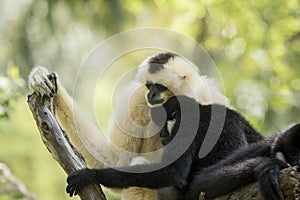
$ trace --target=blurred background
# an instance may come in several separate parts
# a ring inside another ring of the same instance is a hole
[[[27,77],[32,68],[37,65],[42,65],[58,73],[65,87],[71,92],[78,67],[82,64],[92,50],[98,44],[117,33],[128,30],[144,27],[154,27],[170,29],[191,38],[203,46],[213,59],[223,80],[226,94],[230,100],[232,106],[243,114],[260,131],[266,135],[278,130],[283,129],[293,123],[300,121],[300,46],[300,8],[298,0],[262,0],[248,1],[208,0],[199,1],[195,0],[186,1],[182,0],[156,0],[152,1],[132,0],[87,0],[83,1],[21,0],[0,0],[0,162],[5,163],[11,170],[12,174],[26,186],[33,198],[47,200],[55,199],[60,200],[69,199],[65,192],[66,182],[66,176],[62,170],[47,151],[41,140],[33,119],[26,103],[26,96],[30,92],[27,86]],[[133,67],[143,60],[145,55],[149,55],[150,51],[141,53],[134,57],[122,60],[124,67],[129,66]],[[29,195],[13,194],[0,196],[0,200],[13,199],[30,199]],[[0,193],[5,194],[5,188],[9,182],[0,169]],[[110,110],[106,110],[101,118],[104,125],[110,117]],[[103,82],[104,87],[110,82]]]

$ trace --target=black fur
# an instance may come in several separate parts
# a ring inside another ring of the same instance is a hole
[[[72,173],[67,180],[68,184],[67,191],[71,196],[78,193],[84,186],[94,183],[98,183],[111,188],[127,188],[132,186],[152,188],[154,189],[172,186],[183,192],[188,182],[190,182],[190,177],[201,169],[214,164],[223,159],[240,147],[250,143],[256,142],[262,139],[262,136],[254,130],[242,116],[236,112],[221,105],[200,105],[194,100],[188,97],[180,96],[171,98],[161,107],[156,107],[151,110],[151,115],[154,122],[160,125],[166,116],[167,121],[176,119],[176,123],[169,134],[166,122],[160,134],[164,141],[165,147],[161,163],[123,167],[114,169],[110,168],[104,169],[85,169]],[[199,157],[199,152],[203,142],[209,130],[213,130],[209,138],[216,138],[216,144],[204,159]],[[220,133],[220,137],[218,139],[218,133]]]
[[[151,58],[150,58],[149,62],[148,62],[150,66],[149,67],[148,71],[151,75],[152,74],[156,73],[164,68],[164,66],[163,65],[167,63],[170,59],[172,59],[177,55],[173,53],[168,52],[166,53],[162,53],[158,54]]]
[[[150,58],[149,62],[148,63],[164,64],[166,64],[170,59],[176,57],[174,56],[178,56],[174,53],[168,52],[164,53],[160,53]]]
[[[282,133],[279,133],[263,141],[258,142],[242,148],[235,152],[227,158],[214,165],[199,171],[197,175],[194,176],[186,196],[186,199],[197,199],[201,191],[205,192],[206,199],[212,199],[218,196],[226,194],[240,187],[255,181],[259,181],[262,194],[265,200],[274,200],[283,199],[283,195],[280,187],[279,180],[280,170],[288,165],[299,166],[300,162],[300,123]],[[278,153],[282,153],[284,155],[285,161],[278,158]]]
[[[162,64],[152,63],[148,65],[150,66],[149,67],[148,71],[150,74],[154,74],[162,70],[163,68],[164,70],[164,66]]]

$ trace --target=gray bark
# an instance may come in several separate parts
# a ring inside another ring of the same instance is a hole
[[[43,141],[45,145],[55,160],[57,161],[67,174],[83,168],[86,168],[87,166],[83,158],[79,152],[74,148],[67,137],[67,134],[63,131],[55,117],[54,109],[53,104],[53,99],[45,96],[41,96],[36,93],[34,93],[28,96],[28,101],[29,107],[32,113],[35,120]],[[79,192],[79,195],[82,200],[106,200],[105,195],[104,195],[100,186],[95,184],[96,185],[89,185]]]

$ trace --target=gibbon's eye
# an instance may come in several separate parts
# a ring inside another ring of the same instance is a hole
[[[297,152],[293,151],[289,153],[291,154],[290,155],[294,157],[297,156]]]
[[[175,119],[177,120],[179,117],[179,112],[177,111],[175,111],[171,113],[171,118],[172,120]]]
[[[147,88],[147,89],[151,90],[149,89],[154,85],[150,82],[147,82],[145,85]]]
[[[161,91],[166,91],[168,88],[160,84],[156,84],[158,89]]]

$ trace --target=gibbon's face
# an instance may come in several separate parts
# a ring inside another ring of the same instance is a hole
[[[198,73],[194,67],[187,61],[173,53],[167,52],[165,53],[160,53],[153,56],[149,57],[140,64],[136,79],[147,87],[148,91],[145,96],[147,103],[149,107],[153,107],[161,105],[164,103],[175,94],[178,95],[190,95],[191,91],[190,83],[186,80],[193,80],[192,77],[197,76]]]
[[[174,94],[165,86],[161,84],[149,82],[147,82],[146,85],[148,92],[146,95],[147,102],[150,107],[153,107],[161,105],[167,101],[170,97],[174,96]]]

